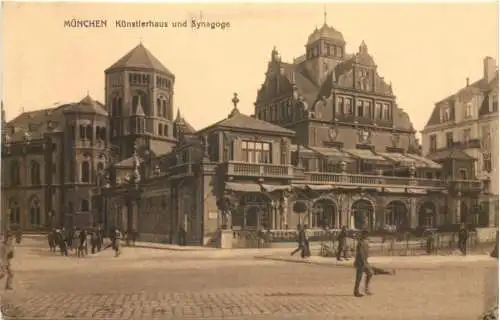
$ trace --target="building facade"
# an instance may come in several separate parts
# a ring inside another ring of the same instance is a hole
[[[472,171],[461,170],[456,178],[465,179],[474,176],[483,181],[484,189],[484,194],[481,196],[479,210],[483,212],[481,216],[488,219],[477,222],[482,225],[498,226],[498,188],[499,184],[498,159],[499,150],[498,113],[498,72],[496,61],[490,57],[484,57],[483,62],[483,77],[471,84],[467,77],[464,87],[448,97],[436,103],[433,111],[422,133],[424,154],[431,158],[441,157],[454,151],[455,157],[474,159],[475,163]]]
[[[390,224],[402,230],[456,224],[462,221],[473,223],[472,210],[482,193],[482,183],[472,174],[465,179],[445,179],[444,172],[475,166],[472,158],[457,163],[451,156],[434,160],[422,156],[420,146],[408,116],[397,104],[391,85],[381,76],[366,44],[362,42],[357,53],[347,54],[342,33],[325,24],[308,38],[305,55],[291,63],[283,62],[277,50],[273,48],[263,85],[257,94],[254,115],[248,116],[239,111],[237,93],[232,96],[232,108],[227,117],[197,132],[179,113],[173,119],[174,74],[166,68],[141,44],[105,71],[106,100],[103,105],[87,97],[80,102],[23,114],[6,125],[3,152],[3,172],[21,172],[10,180],[3,177],[3,202],[12,222],[27,228],[59,224],[83,226],[102,224],[140,233],[142,240],[177,242],[182,233],[187,241],[201,245],[211,245],[220,229],[233,230],[235,245],[260,229],[267,229],[276,237],[294,231],[296,224],[305,224],[314,231],[344,226],[376,230]],[[40,223],[32,223],[30,201],[35,193],[40,209]],[[36,159],[44,171],[39,182],[33,184],[31,178],[37,171],[27,165]]]

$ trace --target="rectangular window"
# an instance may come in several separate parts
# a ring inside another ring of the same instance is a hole
[[[344,113],[349,115],[353,114],[353,109],[352,100],[347,98],[344,101]]]
[[[472,117],[472,104],[470,103],[466,105],[465,112],[465,118],[469,118]]]
[[[496,95],[495,94],[492,98],[492,112],[498,112],[498,96]]]
[[[390,120],[389,111],[389,105],[387,104],[383,104],[382,109],[382,120]]]
[[[446,135],[446,147],[448,147],[449,148],[453,146],[453,133],[451,132],[447,132]]]
[[[487,152],[485,153],[483,153],[483,171],[490,172],[492,171],[492,160],[491,153]]]
[[[437,136],[434,134],[429,137],[429,151],[432,152],[436,151],[437,149]]]
[[[446,107],[442,109],[441,117],[442,121],[443,122],[447,122],[451,120],[451,109],[450,107]]]
[[[359,117],[363,117],[364,115],[363,110],[364,112],[364,105],[362,100],[357,100],[356,104],[357,106],[357,116]]]
[[[340,114],[343,106],[344,104],[344,98],[340,97],[337,97],[336,102],[336,108],[335,112],[336,114]]]
[[[465,145],[466,144],[470,141],[471,137],[471,130],[469,127],[468,129],[464,129],[462,135],[462,141]]]
[[[459,171],[460,175],[460,179],[463,180],[468,180],[468,173],[466,169],[460,169]]]
[[[245,162],[254,163],[271,163],[271,143],[265,142],[243,141],[242,146],[243,158]]]
[[[381,119],[382,115],[382,105],[381,103],[377,103],[375,104],[374,117],[376,119]]]
[[[364,116],[368,118],[372,117],[371,116],[371,102],[367,101],[364,101]]]

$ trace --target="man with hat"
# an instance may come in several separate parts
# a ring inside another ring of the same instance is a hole
[[[356,274],[354,292],[355,297],[363,297],[363,294],[360,293],[359,288],[364,272],[365,276],[365,295],[371,295],[369,288],[370,281],[373,275],[395,275],[395,270],[389,271],[379,268],[371,266],[368,261],[369,253],[369,246],[367,238],[368,236],[368,230],[362,230],[359,236],[356,248],[356,254],[355,258],[354,265],[356,269]]]
[[[373,275],[373,271],[369,263],[368,264],[369,246],[367,241],[368,231],[363,229],[360,233],[356,247],[356,252],[355,256],[354,265],[356,269],[355,283],[354,290],[354,294],[356,297],[360,297],[364,296],[360,293],[359,288],[364,272],[365,276],[365,292],[370,296],[369,285],[370,281]]]
[[[13,235],[9,232],[6,232],[4,236],[3,242],[1,248],[0,280],[7,276],[6,283],[6,290],[12,290],[13,273],[11,267],[11,261],[14,255]]]

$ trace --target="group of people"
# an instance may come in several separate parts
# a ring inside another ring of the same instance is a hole
[[[110,247],[112,247],[115,252],[115,256],[118,257],[121,253],[121,246],[122,232],[117,228],[113,228],[109,238],[111,243],[107,246],[104,246],[104,241],[105,235],[101,227],[95,227],[87,229],[84,228],[80,229],[76,227],[70,230],[67,230],[63,227],[58,229],[54,228],[48,235],[48,240],[49,250],[55,253],[58,247],[61,255],[68,256],[68,251],[75,251],[78,258],[79,257],[84,257],[89,254],[89,244],[91,249],[91,253],[94,254]]]

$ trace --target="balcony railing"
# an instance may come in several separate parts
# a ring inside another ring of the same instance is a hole
[[[373,175],[348,174],[325,172],[305,172],[306,180],[314,184],[335,184],[344,185],[367,186],[382,186],[386,185],[401,186],[408,186],[431,187],[443,188],[447,186],[447,182],[442,180],[402,177],[379,176]]]
[[[224,170],[227,175],[234,176],[262,177],[292,178],[294,174],[293,167],[289,165],[269,164],[260,163],[256,163],[236,162],[232,161],[230,162],[224,163]]]
[[[478,180],[454,180],[449,182],[452,191],[457,192],[466,192],[464,193],[473,192],[481,192],[483,187],[482,182]]]

